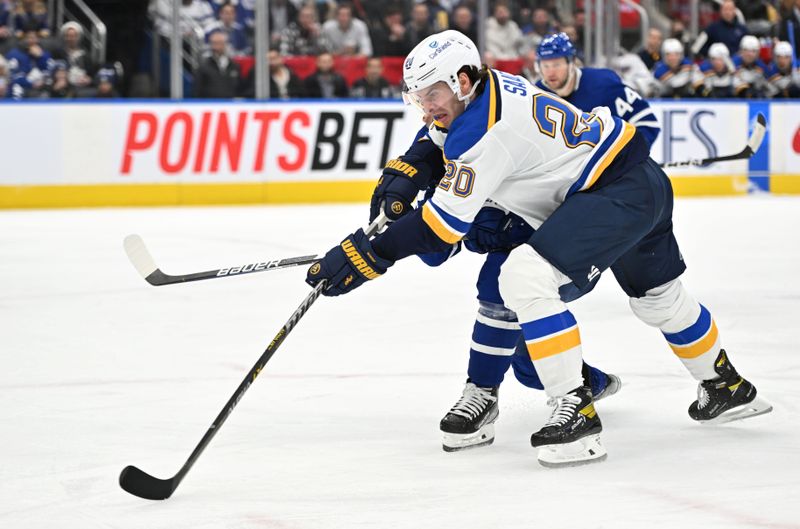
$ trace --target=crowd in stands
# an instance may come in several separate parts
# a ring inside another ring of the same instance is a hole
[[[275,98],[399,98],[400,62],[387,62],[386,57],[404,57],[422,38],[445,29],[457,29],[477,42],[477,0],[348,0],[270,0],[269,5],[269,56],[270,95]],[[800,0],[708,0],[701,3],[702,33],[693,40],[687,30],[689,0],[660,0],[667,27],[650,27],[644,47],[629,52],[625,50],[611,65],[630,84],[647,97],[799,97],[800,88],[793,33],[800,30]],[[72,21],[51,29],[44,0],[0,0],[0,98],[116,97],[121,72],[118,66],[93,64],[84,28]],[[212,98],[255,97],[253,62],[256,0],[180,0],[180,34],[201,41],[206,54],[192,73],[191,97]],[[483,62],[522,75],[534,82],[538,79],[536,50],[543,37],[565,31],[577,49],[577,60],[583,62],[583,15],[580,0],[574,13],[560,13],[554,0],[493,0],[485,24],[486,47]],[[150,0],[149,11],[154,38],[168,38],[172,33],[172,0]],[[358,77],[340,67],[342,58],[350,58],[345,67],[359,66]]]
[[[57,28],[50,28],[46,4],[40,0],[0,0],[0,99],[59,98],[118,98],[117,84],[121,73],[119,65],[95,64],[87,47],[84,28],[80,24],[69,21]]]

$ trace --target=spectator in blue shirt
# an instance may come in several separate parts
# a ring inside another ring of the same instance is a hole
[[[718,42],[725,44],[729,51],[729,56],[734,56],[738,50],[740,41],[748,32],[746,26],[737,20],[736,5],[733,0],[723,0],[720,6],[720,20],[709,25],[698,37],[692,47],[693,54],[705,57],[711,45]]]
[[[217,18],[217,22],[213,25],[211,30],[206,33],[206,41],[209,42],[209,37],[213,32],[221,31],[227,35],[229,49],[233,56],[244,55],[248,55],[252,53],[252,47],[250,46],[244,26],[236,20],[236,7],[230,3],[225,3],[220,7]]]
[[[39,44],[38,32],[34,29],[30,29],[24,33],[24,37],[19,46],[10,51],[6,56],[11,79],[12,90],[15,98],[30,97],[38,97],[44,87],[52,67],[52,59],[49,53],[42,48]]]

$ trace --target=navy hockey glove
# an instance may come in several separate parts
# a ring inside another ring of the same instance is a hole
[[[368,280],[374,279],[386,272],[393,262],[377,256],[363,230],[359,230],[350,235],[339,245],[328,251],[324,257],[308,269],[306,281],[310,286],[316,286],[320,281],[325,280],[327,284],[322,293],[326,296],[336,296],[348,293]]]
[[[494,207],[484,207],[478,213],[474,220],[470,229],[465,238],[464,243],[468,250],[481,254],[498,250],[508,250],[529,240],[535,230],[528,225],[523,219],[511,213],[506,213]]]
[[[402,157],[388,161],[373,193],[370,205],[370,223],[378,216],[382,203],[384,212],[390,221],[394,221],[413,210],[412,206],[420,191],[426,190],[432,182],[438,181],[444,173],[444,167],[441,150],[428,140],[416,141]]]

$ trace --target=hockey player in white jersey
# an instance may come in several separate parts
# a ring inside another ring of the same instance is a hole
[[[612,116],[606,107],[585,114],[554,95],[539,90],[520,77],[482,67],[476,47],[469,39],[452,31],[428,37],[415,47],[403,65],[408,99],[436,118],[428,137],[443,149],[447,169],[434,195],[425,205],[394,222],[381,234],[370,240],[361,229],[348,236],[308,270],[306,281],[313,286],[325,280],[324,296],[342,295],[385,273],[394,262],[409,255],[443,251],[463,237],[488,198],[519,216],[537,230],[527,243],[514,249],[500,271],[500,292],[508,307],[517,314],[530,355],[554,409],[548,421],[530,437],[543,466],[560,466],[604,460],[606,453],[599,436],[602,428],[590,391],[583,383],[581,341],[577,322],[559,296],[559,286],[572,282],[579,289],[589,288],[603,270],[610,268],[621,287],[629,295],[631,308],[641,320],[660,329],[676,355],[699,382],[698,397],[689,407],[689,416],[698,421],[724,421],[768,412],[772,407],[757,398],[755,387],[737,374],[721,345],[718,330],[709,312],[689,296],[678,278],[685,268],[672,231],[672,191],[666,174],[649,158],[647,144],[633,126]]]

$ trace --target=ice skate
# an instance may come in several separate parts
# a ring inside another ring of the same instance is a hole
[[[481,388],[468,380],[461,397],[440,422],[440,428],[442,435],[443,449],[448,452],[457,451],[491,444],[494,440],[494,423],[498,416],[498,387]]]
[[[691,418],[702,423],[711,424],[720,424],[768,413],[772,410],[772,406],[764,400],[757,397],[757,391],[754,385],[740,376],[730,362],[723,348],[715,361],[714,368],[719,377],[715,379],[701,382],[698,386],[698,399],[690,405],[688,412]]]
[[[602,430],[602,424],[594,408],[590,388],[581,386],[563,396],[548,399],[548,404],[555,406],[551,416],[542,428],[531,436],[531,446],[539,448],[538,457],[540,465],[553,468],[567,466],[574,466],[606,460],[607,454],[599,439],[599,435]]]

